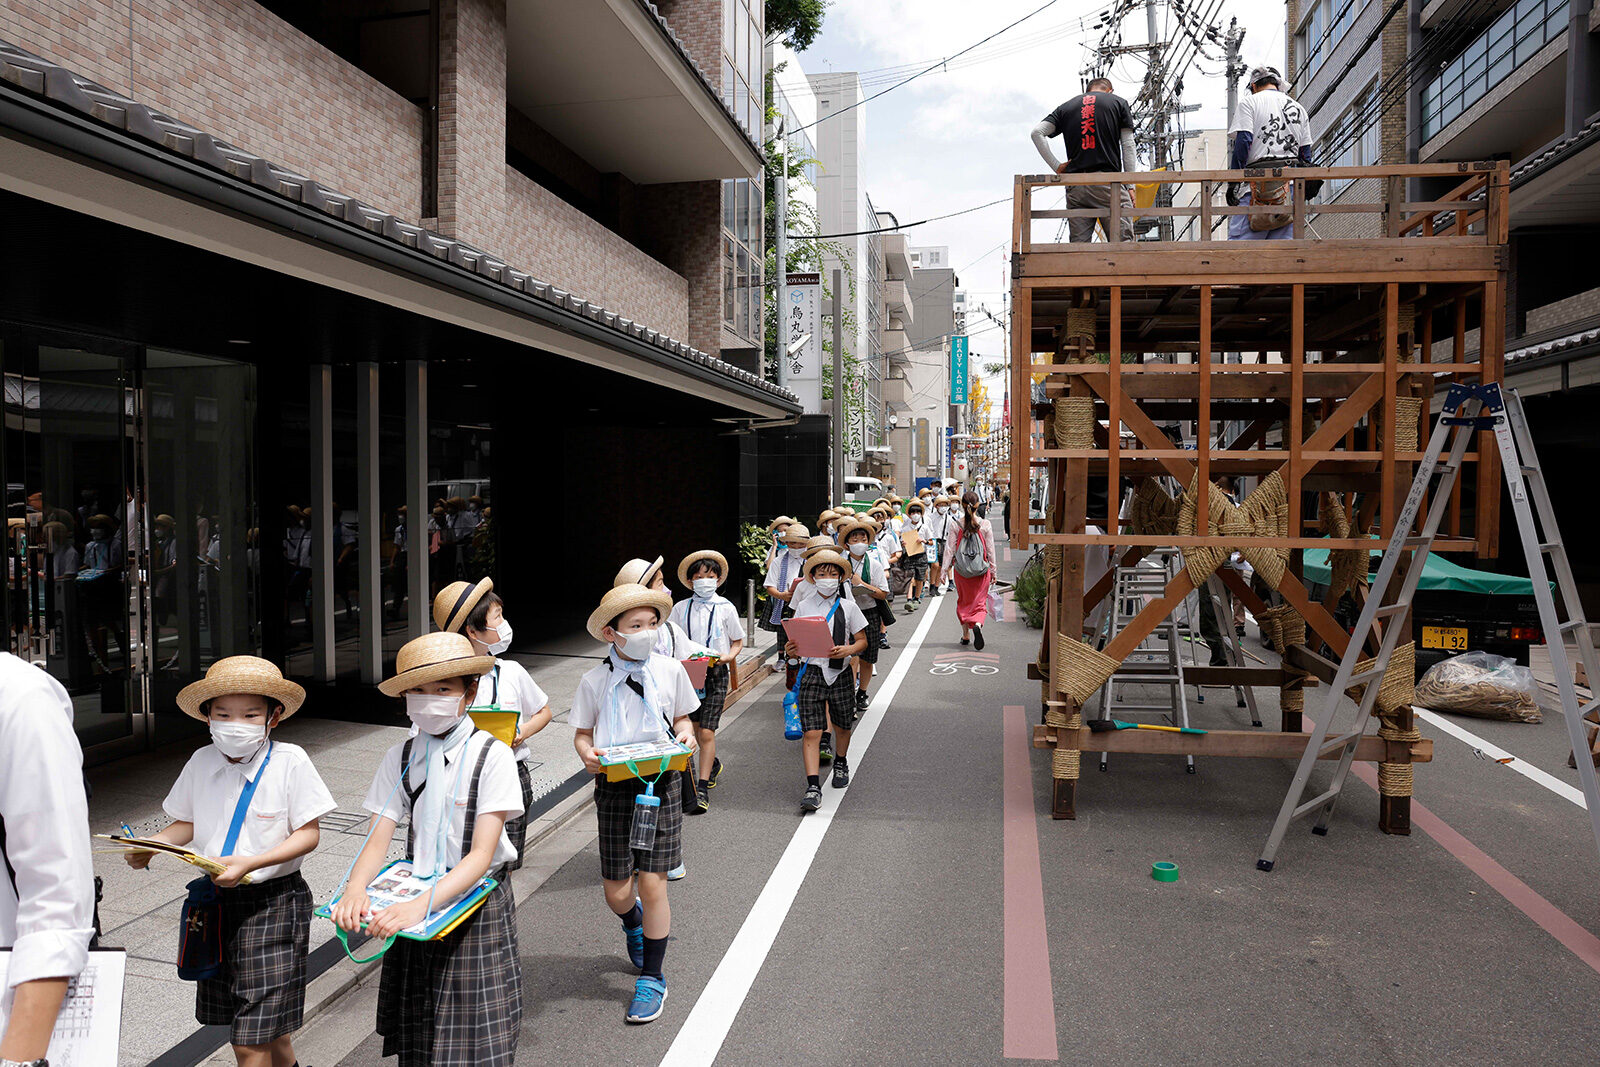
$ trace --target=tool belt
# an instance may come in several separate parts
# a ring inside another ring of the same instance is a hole
[[[1250,180],[1252,206],[1275,206],[1288,204],[1290,179],[1281,177]],[[1252,213],[1249,217],[1250,229],[1255,232],[1268,231],[1289,225],[1293,218],[1291,211],[1268,213]],[[1263,157],[1252,164],[1252,168],[1281,168],[1295,166],[1298,161],[1286,157]]]

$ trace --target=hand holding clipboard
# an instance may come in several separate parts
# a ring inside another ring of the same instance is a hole
[[[821,616],[792,617],[782,622],[788,641],[794,648],[794,654],[804,658],[833,658],[835,647],[831,627]]]

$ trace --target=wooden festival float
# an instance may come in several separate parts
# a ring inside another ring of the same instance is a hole
[[[1366,553],[1390,535],[1446,384],[1501,379],[1507,257],[1508,167],[1497,163],[1163,173],[1181,206],[1136,209],[1192,234],[1226,234],[1226,216],[1270,210],[1217,203],[1227,181],[1280,176],[1294,184],[1293,240],[1121,240],[1115,206],[1106,243],[1040,243],[1034,233],[1059,235],[1063,219],[1095,212],[1060,208],[1070,185],[1107,184],[1117,206],[1119,187],[1149,174],[1019,175],[1014,184],[1012,397],[1033,397],[1031,421],[1020,402],[1012,427],[1012,529],[1018,544],[1041,543],[1049,585],[1043,640],[1029,674],[1042,682],[1043,723],[1035,728],[1035,746],[1052,750],[1054,817],[1075,818],[1083,751],[1299,759],[1308,744],[1301,725],[1305,690],[1331,681],[1350,638],[1331,612],[1346,588],[1363,597]],[[1282,730],[1214,729],[1199,735],[1140,730],[1090,731],[1082,707],[1144,639],[1215,573],[1283,649],[1279,666],[1183,667],[1188,684],[1278,687]],[[1388,833],[1408,834],[1413,765],[1432,759],[1410,709],[1415,648],[1404,636],[1378,689],[1379,730],[1360,741],[1355,759],[1379,763],[1380,827]],[[1496,555],[1500,476],[1492,435],[1480,433],[1457,482],[1435,551]],[[1157,545],[1183,552],[1174,576],[1102,649],[1086,638],[1085,620],[1110,592],[1116,565],[1132,566]],[[1326,597],[1314,601],[1302,576],[1302,551],[1329,549],[1333,575]],[[1340,203],[1303,206],[1306,180],[1349,183]],[[1113,568],[1086,590],[1085,557],[1090,546],[1109,546]],[[1223,475],[1258,480],[1237,507],[1214,484]],[[1029,474],[1044,470],[1044,518],[1029,519]],[[1265,600],[1224,563],[1235,550],[1251,563]],[[1160,426],[1185,426],[1190,446],[1182,448]],[[1384,625],[1412,626],[1408,611]]]

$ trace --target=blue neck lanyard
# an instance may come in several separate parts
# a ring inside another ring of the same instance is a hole
[[[222,856],[231,856],[237,843],[248,808],[258,785],[264,775],[270,761],[275,742],[269,741],[266,755],[254,779],[247,779],[235,808],[222,851]]]

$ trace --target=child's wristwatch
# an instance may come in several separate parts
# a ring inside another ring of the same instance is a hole
[[[38,1059],[30,1061],[18,1061],[6,1059],[0,1059],[0,1067],[49,1067],[48,1060],[42,1057]]]

